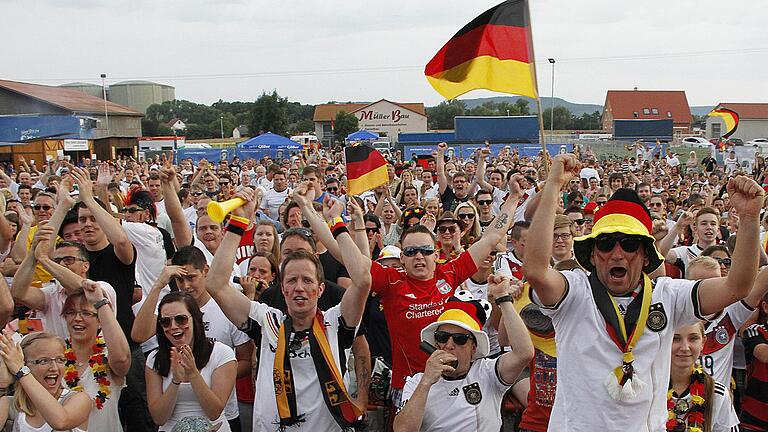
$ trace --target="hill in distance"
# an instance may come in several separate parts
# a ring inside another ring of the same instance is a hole
[[[468,99],[460,99],[466,104],[467,108],[473,108],[487,102],[505,102],[513,104],[519,99],[523,99],[528,101],[532,112],[536,112],[536,105],[535,100],[526,97],[516,96],[500,96],[494,97]],[[590,104],[583,104],[573,103],[556,97],[554,98],[555,106],[562,106],[568,109],[574,115],[579,116],[585,113],[591,114],[595,111],[602,112],[603,108],[602,105]],[[552,98],[548,97],[542,97],[541,99],[543,110],[552,107]]]

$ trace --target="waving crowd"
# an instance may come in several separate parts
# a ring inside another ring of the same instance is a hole
[[[631,157],[598,160],[589,148],[555,156],[522,157],[510,146],[493,155],[487,146],[465,160],[451,156],[442,142],[431,157],[404,160],[398,151],[387,167],[390,181],[358,196],[349,196],[341,152],[318,149],[279,160],[172,161],[171,154],[140,161],[125,157],[109,161],[51,161],[41,170],[24,160],[0,172],[0,314],[4,327],[0,340],[0,417],[8,431],[90,430],[95,431],[459,431],[768,431],[768,244],[764,173],[691,156],[683,164],[670,148],[664,157],[637,144]],[[223,223],[207,209],[236,199]]]

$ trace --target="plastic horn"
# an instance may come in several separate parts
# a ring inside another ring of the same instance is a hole
[[[221,202],[212,201],[208,203],[207,208],[208,215],[214,222],[221,223],[224,219],[226,215],[235,209],[244,205],[246,201],[240,198],[235,198]]]

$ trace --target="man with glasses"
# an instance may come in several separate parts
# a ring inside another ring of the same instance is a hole
[[[422,225],[416,225],[405,230],[401,236],[401,259],[404,271],[384,267],[368,258],[361,259],[362,264],[349,265],[346,255],[344,261],[353,283],[359,286],[372,281],[371,291],[381,299],[389,328],[393,357],[393,374],[392,382],[394,406],[398,406],[406,377],[423,370],[428,356],[419,349],[420,338],[419,333],[422,328],[431,323],[443,312],[445,302],[459,285],[477,271],[477,264],[486,258],[499,242],[505,240],[507,230],[512,221],[512,215],[522,194],[521,185],[522,175],[512,176],[509,185],[510,192],[499,214],[480,238],[454,260],[438,265],[435,244],[436,240],[433,231]]]
[[[524,273],[534,292],[533,299],[552,320],[557,337],[558,386],[549,426],[550,430],[621,430],[630,425],[649,431],[663,431],[668,418],[666,405],[670,371],[671,344],[675,329],[712,317],[727,306],[747,296],[757,273],[758,220],[765,193],[755,182],[745,177],[732,178],[728,187],[732,202],[740,216],[740,232],[734,256],[734,267],[727,277],[696,282],[683,279],[659,278],[652,282],[649,275],[662,264],[664,258],[656,250],[651,232],[651,215],[634,190],[621,188],[597,214],[592,234],[575,239],[574,249],[576,260],[588,273],[580,269],[559,272],[550,267],[551,254],[549,244],[560,188],[579,172],[579,163],[574,155],[557,155],[555,159],[528,237]]]
[[[572,221],[575,232],[574,233],[575,236],[580,236],[586,234],[584,230],[586,222],[585,216],[584,215],[585,211],[581,208],[577,206],[571,206],[566,209],[564,213],[568,218]]]
[[[63,241],[57,244],[53,254],[53,258],[49,258],[49,252],[51,239],[55,238],[52,227],[43,226],[33,240],[34,250],[26,256],[15,275],[11,290],[14,300],[23,304],[31,309],[38,311],[43,321],[43,331],[55,334],[65,339],[69,337],[67,326],[62,314],[65,301],[68,296],[82,290],[82,284],[87,280],[89,267],[88,254],[81,244]],[[56,279],[39,288],[32,286],[33,272],[36,263],[41,263]],[[99,283],[111,305],[116,303],[116,293],[112,286],[106,282],[100,281]]]
[[[33,238],[37,231],[41,222],[47,221],[52,217],[56,203],[53,195],[47,192],[40,192],[34,197],[32,209],[33,217],[31,223],[24,220],[20,220],[21,226],[17,235],[11,251],[11,257],[16,264],[20,264],[25,257],[32,251],[31,247]],[[35,270],[34,280],[45,283],[51,281],[51,275],[41,266],[37,266]]]
[[[494,203],[493,194],[490,190],[480,189],[475,195],[474,200],[478,213],[478,222],[481,228],[481,232],[484,232],[486,228],[490,225],[494,218],[494,215],[492,211],[493,203]]]
[[[228,174],[224,173],[219,176],[219,192],[217,197],[217,201],[225,201],[233,198],[234,194],[235,188],[232,177]]]
[[[488,281],[490,295],[498,305],[501,312],[502,324],[509,338],[511,350],[495,358],[488,358],[490,342],[488,336],[482,329],[488,317],[482,305],[490,306],[487,302],[450,300],[446,303],[444,312],[432,323],[420,331],[421,340],[437,348],[428,359],[423,373],[418,373],[408,378],[394,426],[396,431],[431,431],[438,430],[471,431],[496,431],[501,429],[502,421],[499,413],[504,395],[534,355],[533,346],[525,326],[512,305],[510,279],[492,274]]]

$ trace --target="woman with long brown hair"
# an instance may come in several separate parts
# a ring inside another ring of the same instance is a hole
[[[671,356],[670,383],[667,398],[667,408],[668,412],[667,431],[676,432],[725,432],[737,430],[738,420],[731,401],[729,390],[723,384],[713,380],[696,362],[700,355],[704,344],[704,324],[700,322],[695,324],[678,328],[673,337]]]

